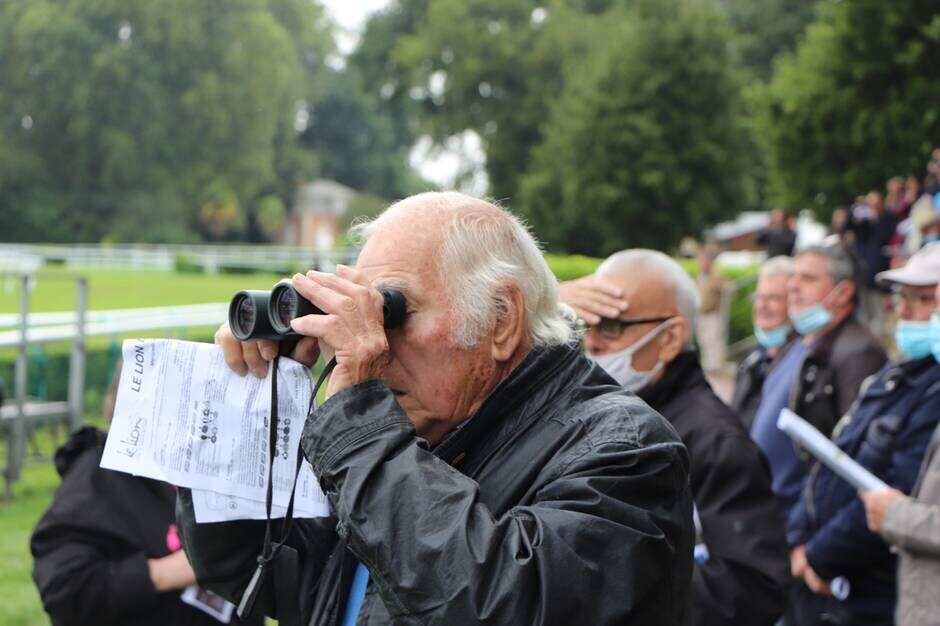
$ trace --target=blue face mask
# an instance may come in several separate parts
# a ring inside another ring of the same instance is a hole
[[[805,336],[816,332],[829,324],[832,319],[832,315],[821,302],[809,307],[798,313],[790,313],[789,317],[797,333]]]
[[[931,348],[934,358],[940,363],[940,312],[935,312],[931,315],[930,324]]]
[[[782,347],[785,343],[789,334],[789,327],[786,323],[766,331],[754,326],[754,334],[758,342],[762,347],[770,349]]]
[[[906,359],[917,359],[925,357],[931,354],[932,343],[931,322],[900,320],[896,324],[895,335],[896,345]]]

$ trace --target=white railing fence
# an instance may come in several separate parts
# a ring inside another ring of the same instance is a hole
[[[112,268],[169,271],[175,269],[180,262],[200,268],[208,273],[214,273],[225,268],[247,270],[283,271],[287,269],[317,269],[332,270],[337,263],[353,263],[357,252],[356,248],[339,248],[328,250],[316,250],[308,247],[236,244],[195,245],[177,244],[38,244],[0,243],[0,268],[21,272],[35,271],[42,264],[57,264],[69,268]]]

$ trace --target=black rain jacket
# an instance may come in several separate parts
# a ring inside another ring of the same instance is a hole
[[[689,351],[681,354],[667,366],[665,375],[660,381],[640,391],[640,396],[670,421],[682,438],[690,453],[692,494],[701,524],[701,538],[709,553],[705,563],[696,562],[692,582],[692,613],[695,626],[745,625],[756,626],[774,624],[783,612],[790,580],[789,557],[785,534],[785,519],[771,488],[770,475],[766,461],[743,427],[738,416],[714,394],[700,367],[696,352]]]
[[[687,624],[693,538],[687,452],[672,427],[635,396],[619,388],[601,369],[591,364],[576,345],[550,349],[535,349],[490,394],[479,410],[432,451],[420,437],[386,385],[378,380],[365,381],[331,397],[307,421],[301,445],[330,501],[335,517],[297,522],[290,540],[299,561],[299,613],[304,624],[338,624],[357,559],[370,570],[370,580],[357,624],[463,624],[574,625],[636,624],[646,626]],[[185,546],[201,583],[231,598],[238,598],[253,573],[265,523],[247,521],[196,525],[188,492],[180,490],[178,519]],[[277,580],[269,580],[259,599],[267,612],[276,614],[275,597],[284,597]]]
[[[878,339],[853,316],[849,316],[835,327],[817,340],[803,360],[798,373],[791,387],[788,403],[789,408],[810,423],[826,436],[830,435],[839,419],[847,413],[859,394],[863,381],[880,370],[887,361],[887,357]],[[801,458],[806,462],[808,470],[814,460],[807,453],[801,452]],[[791,349],[794,344],[790,342],[783,351]],[[783,352],[776,358],[782,358]]]

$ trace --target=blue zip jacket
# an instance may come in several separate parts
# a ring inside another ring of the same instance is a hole
[[[843,600],[829,599],[826,606],[834,613],[848,616],[852,623],[891,623],[896,599],[896,558],[881,537],[870,532],[867,526],[864,506],[854,487],[817,462],[812,468],[803,496],[791,512],[787,535],[790,546],[806,544],[806,556],[811,567],[826,581],[843,576],[849,583],[848,597]],[[863,385],[859,398],[838,424],[833,434],[833,441],[850,456],[890,485],[908,494],[913,487],[928,443],[940,417],[940,365],[931,356],[902,363],[889,363]]]

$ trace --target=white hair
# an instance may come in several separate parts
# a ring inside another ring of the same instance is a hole
[[[697,287],[692,279],[679,263],[664,253],[648,249],[629,249],[615,253],[609,257],[598,267],[597,274],[612,271],[623,273],[631,273],[646,271],[658,275],[666,286],[673,291],[679,315],[689,322],[689,344],[691,345],[694,332],[695,320],[700,304],[700,299]]]
[[[393,204],[374,220],[353,226],[349,233],[365,242],[387,222],[406,212],[417,210],[449,213],[453,216],[446,225],[439,256],[439,270],[442,283],[448,290],[456,320],[452,338],[456,345],[467,348],[475,346],[481,337],[511,305],[504,292],[507,283],[515,285],[521,291],[524,303],[528,338],[533,346],[550,346],[568,343],[574,340],[574,332],[559,306],[558,282],[548,266],[537,242],[521,220],[495,204],[457,192],[425,192]]]
[[[794,272],[794,262],[791,256],[779,255],[766,260],[760,267],[758,275],[758,279],[780,276],[791,276]]]

